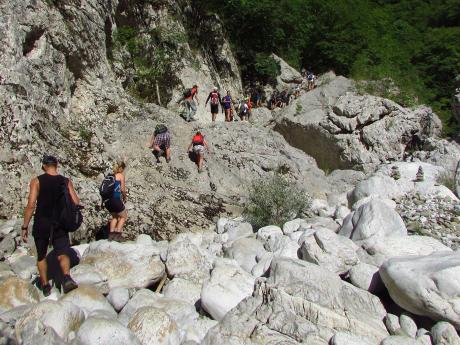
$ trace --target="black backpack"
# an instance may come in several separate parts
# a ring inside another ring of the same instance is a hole
[[[184,98],[188,98],[192,96],[192,90],[193,89],[189,88],[187,89],[183,92],[183,96]]]
[[[105,176],[99,188],[99,192],[103,202],[112,198],[115,190],[115,184],[116,178],[115,180],[115,175],[111,174]]]
[[[58,224],[64,231],[69,232],[75,232],[81,225],[83,220],[83,216],[81,212],[81,207],[75,205],[70,195],[68,187],[69,180],[65,177],[60,187],[60,193],[57,199],[55,211],[55,219]]]
[[[155,127],[155,129],[154,134],[156,135],[164,133],[168,131],[167,127],[164,124],[160,124]]]

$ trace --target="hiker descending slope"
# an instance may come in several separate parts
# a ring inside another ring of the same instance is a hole
[[[42,168],[44,174],[31,179],[27,205],[24,211],[24,219],[22,229],[22,237],[24,242],[28,241],[28,230],[30,221],[35,210],[32,232],[37,252],[37,266],[40,277],[41,288],[45,296],[49,295],[51,291],[51,286],[48,281],[46,255],[49,244],[51,243],[56,253],[64,278],[62,285],[65,293],[77,288],[77,283],[70,277],[70,262],[69,258],[65,253],[70,249],[70,243],[69,236],[67,231],[75,231],[80,225],[82,220],[81,215],[78,210],[80,201],[76,193],[71,180],[59,174],[57,170],[58,161],[55,157],[45,155],[42,160]],[[73,214],[68,212],[70,208],[74,208]],[[76,215],[77,219],[69,218]],[[68,228],[70,221],[72,229]],[[76,224],[71,224],[74,220]]]
[[[125,177],[124,173],[126,167],[125,162],[116,162],[113,168],[113,174],[106,176],[100,187],[100,193],[105,207],[110,213],[112,217],[110,221],[109,233],[108,240],[123,240],[122,233],[122,229],[127,219],[127,211],[124,204],[127,197]]]
[[[198,92],[198,86],[194,85],[191,89],[187,89],[183,94],[184,98],[185,106],[187,110],[186,119],[187,122],[194,121],[196,121],[195,116],[197,108],[197,105],[199,105],[199,102],[197,94]]]
[[[195,157],[195,162],[197,165],[198,171],[200,174],[203,170],[203,165],[205,148],[209,153],[209,148],[208,144],[203,136],[200,131],[197,131],[193,137],[191,142],[187,150],[190,154],[192,151]]]
[[[212,116],[212,122],[215,122],[218,113],[219,107],[219,103],[222,107],[222,102],[220,94],[217,87],[214,87],[212,91],[209,94],[204,105],[207,106],[209,100],[211,101],[210,103],[211,109],[210,109]]]
[[[164,155],[168,164],[171,159],[170,144],[171,140],[170,139],[170,135],[167,127],[163,124],[160,124],[155,127],[155,131],[150,140],[148,147],[152,148],[152,152],[156,158],[156,163],[160,163],[159,158]]]

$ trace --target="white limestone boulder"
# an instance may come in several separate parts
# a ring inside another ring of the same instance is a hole
[[[197,245],[191,242],[190,238],[179,238],[170,243],[167,256],[166,267],[167,272],[170,277],[185,275],[195,271],[204,271],[209,270],[210,264],[206,259],[206,257]]]
[[[250,273],[253,268],[257,263],[257,258],[263,255],[266,251],[262,243],[254,238],[243,238],[232,242],[231,246],[225,250],[225,257],[235,260],[244,270]]]
[[[130,293],[129,289],[120,287],[118,287],[110,290],[109,295],[108,293],[107,299],[108,301],[117,312],[121,311],[123,308],[128,302],[130,298]]]
[[[357,287],[370,292],[370,293],[377,294],[381,292],[384,288],[384,285],[380,277],[379,272],[379,267],[362,262],[360,262],[353,266],[348,272],[349,277],[351,284]]]
[[[201,317],[191,324],[186,326],[183,330],[185,333],[184,338],[183,336],[184,341],[188,341],[193,342],[200,344],[206,335],[208,331],[218,323],[217,321],[205,317]]]
[[[183,300],[187,302],[192,305],[194,305],[200,300],[202,285],[199,281],[196,281],[177,277],[173,279],[164,287],[162,292],[166,298]]]
[[[379,273],[392,299],[400,306],[406,310],[414,314],[430,317],[434,320],[446,320],[453,324],[455,328],[460,329],[460,309],[458,306],[458,297],[460,293],[460,251],[453,252],[440,252],[425,256],[413,256],[393,258],[384,263],[381,267]]]
[[[243,299],[251,295],[254,287],[254,277],[242,269],[235,261],[227,259],[217,259],[214,264],[210,279],[204,283],[201,294],[201,306],[216,320],[221,320],[229,310],[233,308]]]
[[[431,332],[434,345],[460,345],[460,338],[456,330],[450,323],[441,321],[437,323],[432,327]]]
[[[343,236],[338,235],[334,232],[328,229],[322,229],[316,231],[310,236],[305,239],[300,248],[300,259],[317,264],[327,269],[332,272],[339,274],[344,274],[349,271],[352,266],[356,265],[359,261],[358,256],[356,253],[358,246],[351,240]]]
[[[331,345],[373,345],[375,344],[371,342],[367,339],[351,334],[343,332],[338,332],[332,337],[331,341]]]
[[[102,311],[109,314],[112,318],[116,318],[117,314],[113,307],[101,293],[95,288],[91,286],[85,285],[81,285],[76,289],[71,291],[64,296],[61,301],[73,303],[75,305],[81,308],[85,314],[85,317],[96,311]]]
[[[36,288],[32,286],[29,282],[13,276],[6,279],[0,282],[0,314],[16,307],[23,305],[33,304],[39,302],[39,294]]]
[[[77,306],[72,303],[64,301],[59,301],[45,300],[35,305],[15,323],[15,329],[16,335],[19,341],[21,341],[21,334],[30,321],[40,320],[44,325],[53,329],[59,337],[65,340],[68,340],[69,334],[77,332],[84,320],[84,312]]]
[[[361,206],[353,213],[346,217],[342,226],[339,231],[340,235],[347,237],[359,244],[363,244],[369,246],[381,241],[387,237],[401,237],[407,235],[407,230],[403,221],[397,212],[389,207],[379,199],[371,199],[369,202]]]
[[[380,344],[381,345],[421,345],[416,339],[403,335],[393,335],[384,339]]]
[[[127,326],[137,337],[140,341],[142,345],[180,345],[180,337],[177,325],[176,324],[167,313],[160,309],[153,307],[142,307],[136,311],[130,320]]]
[[[141,345],[141,343],[133,332],[116,320],[96,317],[90,317],[82,324],[77,333],[75,341],[76,345]]]
[[[123,243],[119,243],[115,241],[110,242],[104,240],[93,242],[86,250],[81,262],[71,270],[71,274],[78,284],[89,283],[89,280],[103,279],[98,283],[106,286],[107,292],[114,287],[141,288],[150,286],[159,281],[165,273],[165,267],[157,254],[159,250],[152,244],[140,244],[131,242]]]

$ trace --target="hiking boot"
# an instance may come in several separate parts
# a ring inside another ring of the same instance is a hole
[[[52,288],[50,284],[48,282],[47,284],[41,287],[41,290],[44,296],[44,297],[48,297],[51,293]]]
[[[166,162],[169,163],[171,160],[171,158],[166,158]]]
[[[78,288],[78,284],[72,279],[70,275],[65,275],[64,278],[62,285],[63,289],[63,291],[65,294],[77,288]]]

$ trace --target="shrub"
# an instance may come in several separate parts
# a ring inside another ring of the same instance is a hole
[[[274,224],[275,225],[282,226],[286,221],[298,217],[302,212],[310,207],[310,198],[304,190],[295,184],[289,181],[279,174],[276,174],[269,178],[262,178],[253,182],[250,188],[249,195],[249,199],[244,213],[249,222],[258,227]]]
[[[269,55],[261,53],[256,54],[254,67],[256,72],[260,79],[265,82],[272,83],[276,82],[276,78],[280,73],[280,67],[278,63]]]

